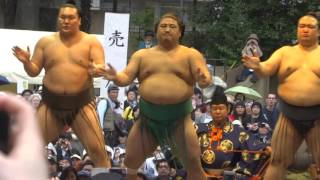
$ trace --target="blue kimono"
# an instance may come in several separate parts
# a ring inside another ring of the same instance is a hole
[[[249,140],[249,135],[244,129],[237,125],[234,125],[230,122],[227,119],[224,126],[222,129],[222,139],[218,142],[212,142],[211,147],[211,151],[209,147],[211,136],[211,131],[214,126],[212,121],[208,123],[204,123],[198,124],[197,134],[199,139],[201,150],[201,159],[202,167],[206,169],[224,169],[228,167],[233,167],[239,161],[241,157],[241,153],[231,152],[234,150],[239,150],[246,149],[247,143],[248,138]]]
[[[262,168],[269,157],[268,157],[263,153],[249,153],[243,152],[241,158],[242,159],[238,162],[234,171],[244,174],[248,176],[254,175],[258,173],[261,168]],[[252,134],[247,142],[248,146],[248,150],[253,151],[262,151],[268,146],[270,146],[271,135],[269,134],[265,135],[261,135],[257,133],[258,134]]]

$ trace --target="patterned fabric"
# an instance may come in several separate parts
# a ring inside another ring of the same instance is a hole
[[[248,151],[257,151],[257,152],[261,151],[267,147],[268,146],[270,146],[271,140],[271,136],[269,135],[265,135],[265,136],[257,134],[252,134],[247,141],[247,150],[241,153],[241,159],[236,165],[235,171],[246,175],[249,176],[257,174],[269,157],[268,157],[263,153],[248,153]]]
[[[202,167],[209,169],[217,169],[226,168],[232,166],[236,160],[240,158],[240,153],[234,153],[233,150],[240,150],[244,149],[247,145],[246,143],[249,138],[249,136],[245,130],[237,125],[233,125],[231,122],[227,121],[222,129],[222,138],[219,143],[219,141],[212,141],[212,134],[211,132],[214,126],[212,121],[206,124],[198,124],[198,128],[197,132],[200,144],[202,156],[201,157]],[[209,146],[211,143],[211,147]]]
[[[210,143],[212,136],[211,132],[214,126],[212,121],[206,124],[198,124],[197,134],[198,134],[201,150],[201,160],[203,168],[208,169],[234,169],[231,171],[235,172],[234,177],[238,180],[243,179],[248,179],[259,171],[264,164],[268,158],[261,153],[252,153],[253,150],[258,152],[264,149],[268,145],[270,144],[270,136],[267,137],[257,134],[254,135],[248,132],[239,126],[232,123],[226,120],[226,122],[223,128],[223,133],[222,138],[220,142],[216,142]],[[211,148],[208,147],[211,143]],[[209,151],[213,151],[212,153]]]

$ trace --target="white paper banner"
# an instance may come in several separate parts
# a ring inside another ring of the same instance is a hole
[[[105,51],[106,63],[110,63],[118,71],[122,71],[126,67],[127,59],[128,40],[129,26],[129,14],[109,13],[105,13],[104,34],[104,44],[103,44]],[[107,81],[103,80],[102,79],[100,89],[100,96],[107,96]],[[119,94],[119,100],[124,100],[124,90],[125,89],[121,88]]]

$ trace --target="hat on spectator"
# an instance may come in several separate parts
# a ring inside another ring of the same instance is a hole
[[[247,39],[247,41],[252,40],[260,41],[259,40],[259,39],[257,35],[257,34],[252,33],[252,35],[251,33]]]
[[[126,152],[126,150],[122,148],[120,148],[120,155],[127,153]]]
[[[87,153],[85,149],[84,149],[82,153],[83,158],[85,155],[87,155]]]
[[[51,142],[47,145],[47,149],[50,150],[51,150],[51,152],[55,155],[57,155],[57,153],[56,149]]]
[[[69,158],[73,159],[74,158],[80,160],[81,160],[81,156],[77,154],[74,154]]]
[[[238,101],[237,103],[236,101],[235,107],[242,106],[240,107],[245,107],[245,105],[244,101]]]
[[[53,164],[56,163],[57,163],[57,157],[53,155],[48,155],[48,157],[47,158],[49,162]]]
[[[239,120],[237,119],[233,121],[232,124],[237,125],[241,127],[243,127],[242,122]]]
[[[72,140],[72,138],[71,134],[67,133],[63,133],[59,135],[59,138],[66,139],[70,140],[68,141]]]
[[[257,126],[260,128],[265,128],[270,131],[271,131],[271,128],[269,124],[264,122],[261,123]]]
[[[85,160],[86,157],[90,157],[89,156],[85,149],[84,149],[82,153],[82,160]]]
[[[262,109],[262,107],[261,103],[260,103],[256,101],[252,103],[251,108],[251,109],[255,106],[256,106],[261,109]]]
[[[112,83],[108,86],[107,91],[109,92],[113,90],[118,90],[119,92],[119,87],[116,85]]]
[[[212,95],[210,104],[211,105],[223,104],[228,105],[228,103],[226,95],[225,96],[223,87],[219,86],[218,85],[213,93],[213,97]]]
[[[111,154],[111,157],[109,158],[113,159],[114,154],[114,150],[110,147],[111,146],[105,145],[105,150]]]
[[[144,34],[144,36],[150,36],[154,37],[154,32],[150,30],[146,30]]]

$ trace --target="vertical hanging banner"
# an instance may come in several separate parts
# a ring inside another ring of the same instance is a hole
[[[118,71],[122,71],[126,67],[127,59],[128,42],[129,30],[129,14],[111,13],[105,13],[104,32],[104,40],[103,44],[105,52],[105,62],[110,64]],[[100,87],[100,96],[107,96],[107,86],[108,80],[101,80]],[[120,88],[119,96],[119,100],[123,100],[124,96],[124,88]]]

